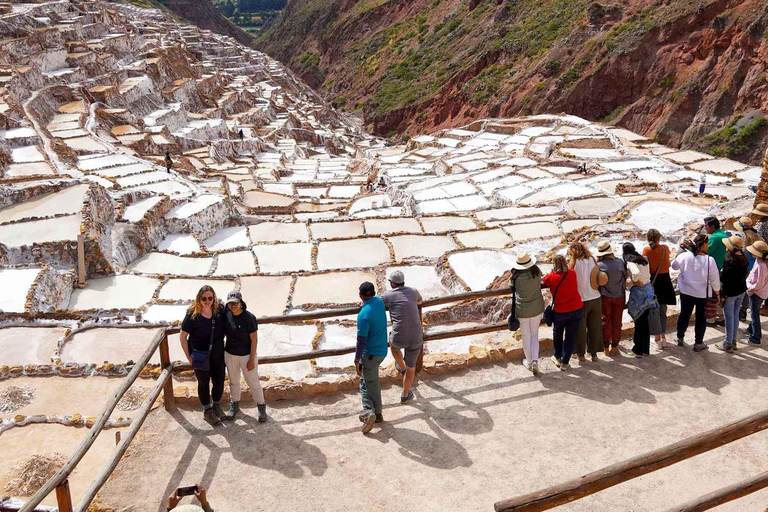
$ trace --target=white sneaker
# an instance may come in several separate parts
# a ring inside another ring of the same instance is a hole
[[[530,362],[526,359],[524,358],[522,361],[523,366],[527,369],[527,370],[532,371],[532,366]]]
[[[661,342],[661,348],[664,349],[669,347],[669,346],[668,342],[664,339],[662,339]]]
[[[560,366],[560,370],[563,371],[565,371],[569,369],[570,365],[568,364],[562,364],[561,362]]]
[[[539,372],[538,363],[537,361],[533,361],[531,365],[531,370],[534,376],[538,376]]]
[[[559,368],[561,365],[562,360],[553,355],[551,359],[552,363]]]

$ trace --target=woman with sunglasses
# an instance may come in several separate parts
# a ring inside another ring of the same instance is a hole
[[[223,393],[226,372],[224,354],[224,345],[225,323],[223,315],[225,308],[217,298],[214,289],[208,285],[204,285],[198,292],[194,302],[188,309],[181,326],[180,341],[186,356],[193,368],[198,382],[198,396],[203,407],[205,420],[214,426],[227,418],[219,405]]]

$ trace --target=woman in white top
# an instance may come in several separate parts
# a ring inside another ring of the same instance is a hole
[[[705,309],[706,301],[708,296],[717,297],[720,287],[719,272],[715,261],[712,257],[707,255],[708,245],[708,237],[704,235],[697,235],[692,242],[687,242],[681,245],[686,251],[678,255],[671,265],[673,269],[681,271],[677,279],[681,302],[681,310],[677,325],[677,345],[685,346],[684,339],[691,315],[695,307],[695,343],[693,347],[695,351],[706,350],[707,346],[703,341],[706,328]]]
[[[569,248],[569,268],[576,272],[578,292],[584,305],[584,312],[578,328],[575,349],[580,362],[586,361],[586,353],[588,350],[594,363],[598,361],[597,353],[603,350],[603,339],[601,315],[602,311],[602,302],[601,295],[598,289],[597,278],[599,271],[596,261],[584,243],[577,241],[571,244]]]
[[[630,294],[630,303],[632,303],[634,297],[642,293],[642,289],[646,287],[650,282],[650,267],[647,258],[639,254],[632,243],[627,242],[622,245],[623,258],[626,264],[631,283]],[[634,347],[628,352],[628,355],[638,357],[646,356],[650,355],[650,326],[649,321],[650,309],[646,309],[641,315],[634,318],[635,326],[633,336]],[[647,292],[653,297],[653,290],[651,286],[648,286]],[[630,314],[632,312],[630,304]]]

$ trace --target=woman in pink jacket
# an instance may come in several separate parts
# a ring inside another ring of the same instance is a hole
[[[760,310],[763,303],[768,296],[768,260],[768,244],[762,241],[757,241],[746,249],[757,258],[747,279],[747,293],[749,297],[750,307],[751,321],[748,328],[749,337],[748,344],[753,345],[761,345],[761,337]]]

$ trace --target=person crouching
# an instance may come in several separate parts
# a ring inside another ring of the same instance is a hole
[[[229,376],[230,390],[230,408],[227,414],[228,421],[234,419],[239,411],[239,402],[241,398],[241,389],[240,376],[241,372],[250,389],[251,395],[258,408],[258,422],[267,422],[266,407],[263,390],[259,380],[257,356],[258,334],[258,323],[255,316],[249,312],[240,292],[233,291],[228,294],[226,303],[227,311],[225,316],[226,340],[224,359]]]

